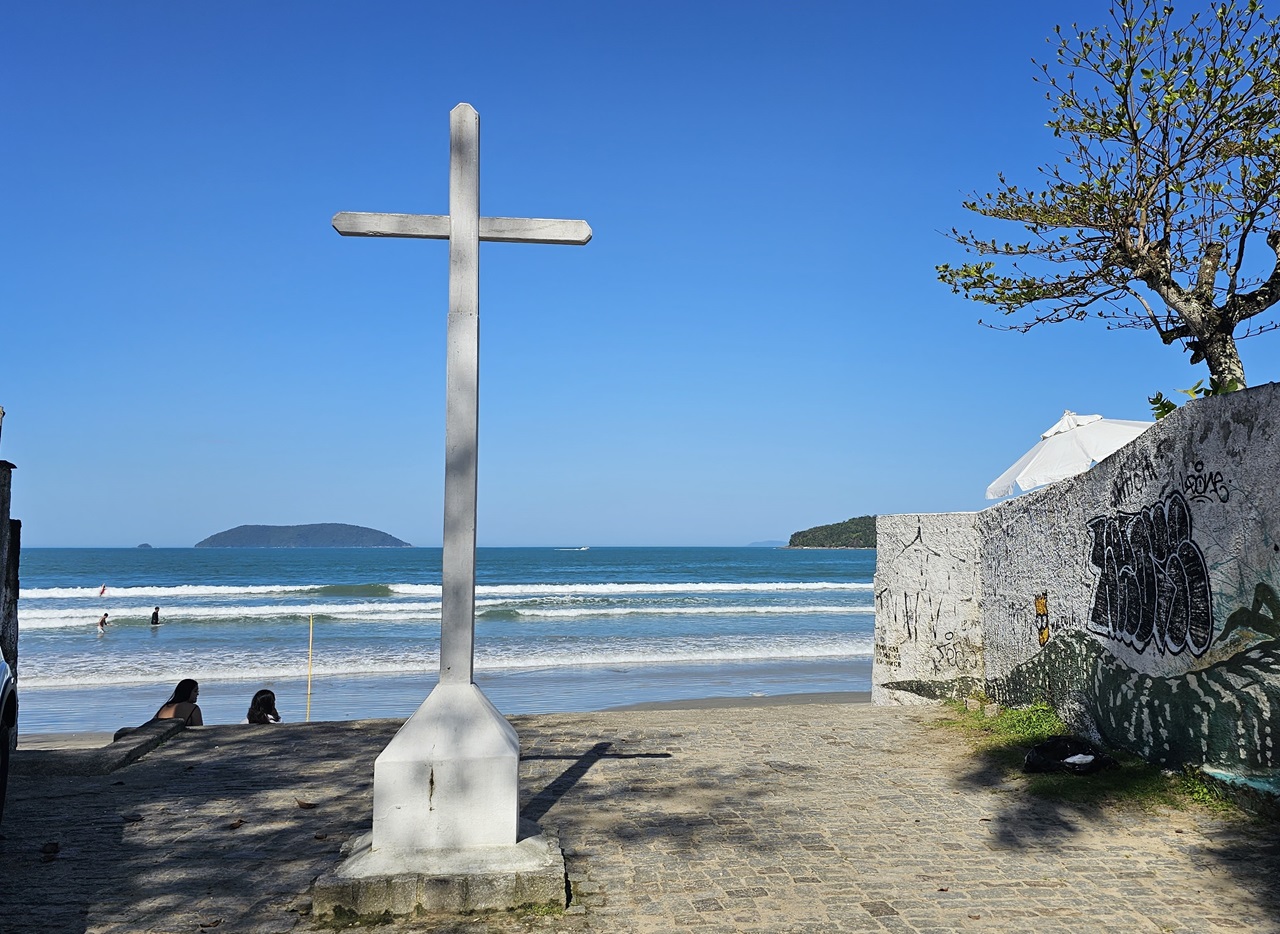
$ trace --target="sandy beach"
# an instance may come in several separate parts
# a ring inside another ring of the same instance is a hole
[[[725,709],[814,703],[831,704],[871,703],[870,691],[799,693],[756,697],[714,697],[650,702],[607,708],[619,711],[670,710]],[[114,733],[100,732],[75,732],[20,734],[18,749],[23,750],[76,750],[102,748],[112,742]]]
[[[520,812],[560,837],[573,901],[562,915],[498,915],[401,921],[380,929],[419,932],[669,932],[693,925],[705,932],[984,931],[1072,934],[1083,931],[1280,932],[1280,899],[1272,882],[1280,868],[1280,849],[1268,827],[1227,823],[1201,813],[1075,807],[1027,796],[1018,778],[1002,779],[958,733],[934,725],[942,710],[774,699],[683,708],[512,716],[522,744]],[[19,750],[0,842],[0,901],[6,932],[325,931],[310,913],[310,882],[340,860],[339,848],[370,825],[372,761],[401,724],[395,719],[254,727],[220,726],[182,731],[134,763],[102,776],[68,774],[85,750]]]
[[[607,709],[620,711],[725,709],[804,704],[836,704],[871,703],[871,691],[849,691],[841,692],[794,693],[768,696],[729,698],[724,697],[692,698],[680,700],[643,702],[638,704],[624,705]]]
[[[476,673],[476,681],[504,714],[603,710],[635,697],[642,706],[651,701],[678,704],[700,703],[705,698],[722,705],[759,701],[763,698],[870,691],[871,658],[746,661],[671,666],[621,665],[610,668],[534,669]],[[117,685],[82,688],[21,688],[22,710],[19,720],[20,747],[38,734],[111,734],[122,727],[137,725],[150,717],[169,694],[173,685]],[[328,676],[315,678],[310,712],[312,721],[408,717],[428,694],[437,680],[433,672],[375,676]],[[260,686],[276,692],[279,712],[288,724],[307,719],[307,682],[305,677],[263,681],[200,681],[200,702],[206,723],[237,724],[244,718],[251,695]]]
[[[68,733],[19,734],[18,749],[23,751],[30,750],[70,750],[99,748],[112,742],[113,734],[105,732],[66,732]]]

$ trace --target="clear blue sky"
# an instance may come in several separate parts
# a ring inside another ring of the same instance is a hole
[[[0,456],[15,462],[14,507],[28,546],[184,546],[239,523],[351,522],[430,546],[441,540],[447,245],[439,242],[341,239],[328,224],[336,211],[446,212],[449,108],[467,100],[481,113],[481,207],[484,214],[585,218],[596,232],[589,246],[482,245],[480,545],[743,544],[866,513],[982,509],[984,488],[1067,409],[1146,419],[1146,395],[1188,386],[1206,373],[1147,332],[1109,333],[1092,324],[1058,325],[1024,337],[978,327],[980,310],[935,281],[934,266],[958,254],[939,231],[967,222],[960,199],[992,185],[998,169],[1023,182],[1054,152],[1033,67],[1055,22],[1102,23],[1106,2],[735,3],[108,2],[8,4],[0,34],[0,171],[7,197],[0,299]],[[1274,379],[1280,337],[1241,346],[1252,385]]]

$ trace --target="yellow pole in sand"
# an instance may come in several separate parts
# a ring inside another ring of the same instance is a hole
[[[314,634],[314,616],[310,615],[309,621],[308,673],[307,690],[306,722],[310,721],[311,692],[312,672],[312,653]]]

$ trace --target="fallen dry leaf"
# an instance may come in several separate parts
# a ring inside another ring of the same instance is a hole
[[[317,833],[314,835],[314,839],[319,840],[323,840],[327,839],[328,835],[327,833]]]
[[[220,918],[208,923],[200,923],[199,926],[202,929],[209,929],[218,927],[222,923],[222,919]]]
[[[317,805],[311,802],[307,802],[297,798],[295,798],[298,807],[302,809],[314,809]]]
[[[232,830],[238,829],[246,822],[242,819],[236,819],[236,820],[227,825],[227,829]]]
[[[937,889],[937,891],[942,892],[947,892],[949,891],[949,887],[941,887]]]

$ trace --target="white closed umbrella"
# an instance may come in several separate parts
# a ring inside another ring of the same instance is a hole
[[[1024,491],[1082,473],[1138,436],[1155,422],[1108,419],[1098,415],[1079,415],[1067,410],[1059,421],[1041,435],[1041,440],[989,486],[986,492],[987,499],[997,499],[1012,494],[1015,484]]]

